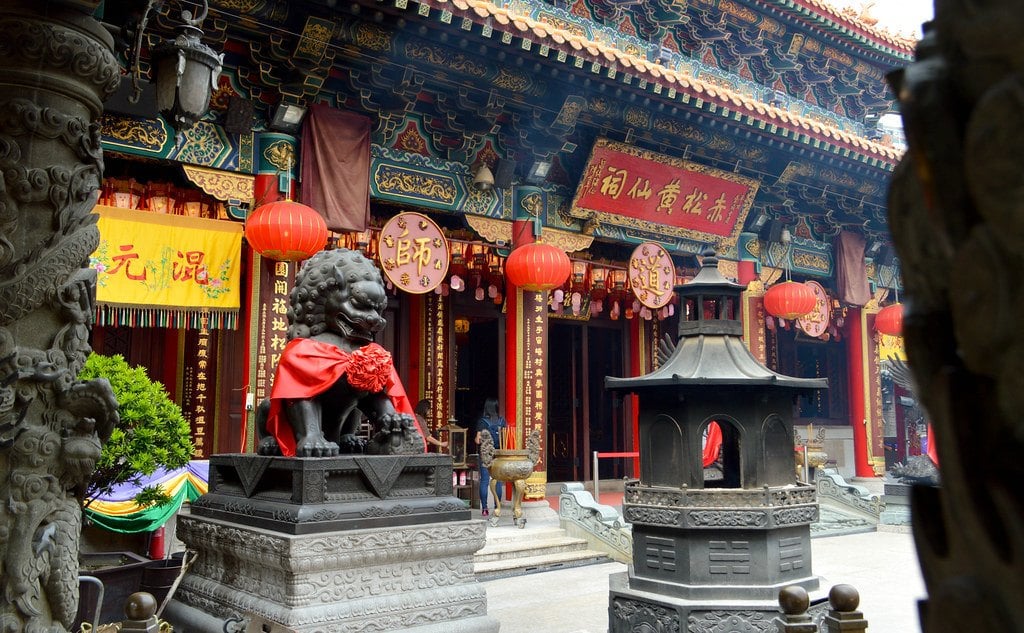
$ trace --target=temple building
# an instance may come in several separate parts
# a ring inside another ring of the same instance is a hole
[[[780,374],[807,379],[828,378],[829,389],[800,400],[793,425],[821,435],[830,461],[844,475],[874,477],[886,467],[886,443],[908,445],[900,407],[883,397],[882,361],[903,355],[898,329],[876,326],[881,311],[899,300],[899,266],[886,227],[886,183],[903,150],[899,134],[879,122],[896,108],[884,76],[911,61],[915,41],[879,28],[867,13],[835,9],[813,0],[716,0],[625,2],[613,0],[212,0],[198,27],[221,67],[206,114],[192,126],[159,117],[160,44],[173,38],[192,3],[166,2],[145,17],[127,0],[107,0],[96,15],[114,35],[128,75],[100,121],[106,172],[99,205],[101,244],[90,260],[100,276],[94,350],[142,364],[171,391],[192,423],[196,458],[255,449],[254,408],[267,394],[285,338],[287,298],[299,264],[260,256],[243,235],[256,209],[288,198],[315,208],[327,221],[329,246],[359,249],[380,261],[391,292],[384,338],[412,400],[431,399],[428,423],[435,434],[450,421],[473,430],[485,399],[497,396],[515,444],[539,427],[543,452],[526,498],[542,498],[548,482],[592,479],[592,452],[637,452],[639,421],[636,397],[604,389],[605,376],[636,377],[656,370],[658,342],[678,330],[679,309],[671,289],[697,274],[705,246],[716,249],[722,275],[746,288],[739,300],[744,342],[758,360]],[[555,246],[570,257],[569,278],[549,291],[510,284],[505,261],[517,250],[538,242]],[[600,463],[601,478],[633,476],[640,464],[613,458]],[[433,250],[413,252],[405,237],[413,224]],[[282,223],[271,232],[302,232]],[[785,283],[801,282],[797,298]]]

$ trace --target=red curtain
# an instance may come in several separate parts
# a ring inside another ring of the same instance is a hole
[[[371,121],[368,117],[338,110],[326,105],[313,105],[304,120],[301,143],[301,202],[319,211],[325,218],[328,228],[337,232],[366,229],[369,223],[370,177],[370,135]]]
[[[718,459],[723,439],[721,428],[717,422],[712,421],[708,426],[703,451],[703,467],[707,468]]]
[[[863,236],[851,232],[841,231],[835,240],[836,278],[838,297],[840,301],[848,305],[862,307],[870,300],[871,296],[864,254],[865,250],[865,241]]]

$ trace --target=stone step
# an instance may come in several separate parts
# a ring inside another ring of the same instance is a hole
[[[474,572],[479,581],[608,561],[609,559],[605,553],[588,549],[586,540],[568,536],[564,529],[558,527],[540,526],[528,526],[524,529],[492,526],[488,528],[485,546],[474,555]]]
[[[583,549],[549,554],[542,554],[494,560],[485,562],[474,562],[475,577],[479,580],[484,581],[513,576],[606,562],[611,561],[605,553],[592,550]]]
[[[559,527],[536,527],[529,525],[523,529],[511,527],[494,527],[490,526],[487,528],[485,550],[493,546],[498,546],[510,543],[523,543],[567,536],[566,531]]]
[[[545,538],[529,538],[519,542],[513,541],[494,543],[489,542],[474,555],[474,562],[479,563],[533,556],[542,554],[549,555],[559,553],[577,551],[586,549],[587,541],[563,535]]]

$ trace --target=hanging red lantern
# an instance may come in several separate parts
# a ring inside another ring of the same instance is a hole
[[[325,247],[328,235],[327,226],[322,216],[311,207],[289,200],[281,200],[259,206],[249,214],[246,220],[245,236],[252,248],[262,256],[270,259],[284,261],[300,261],[308,258]]]
[[[877,315],[875,321],[875,330],[883,334],[894,336],[901,336],[903,324],[903,305],[899,303],[895,303],[881,309]]]
[[[561,286],[571,274],[571,265],[568,257],[564,251],[550,244],[536,242],[516,247],[505,261],[505,273],[510,283],[529,291],[546,291]]]
[[[789,281],[770,286],[764,297],[764,305],[766,312],[776,317],[789,320],[795,319],[809,314],[816,306],[816,298],[812,289],[802,283]]]

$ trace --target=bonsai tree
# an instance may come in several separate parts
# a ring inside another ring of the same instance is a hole
[[[151,380],[143,367],[132,367],[119,355],[109,356],[91,353],[78,377],[83,380],[103,377],[109,381],[119,404],[120,423],[113,430],[110,438],[104,446],[96,469],[86,488],[86,499],[110,493],[115,486],[128,483],[138,485],[142,477],[152,475],[158,468],[177,469],[187,465],[193,451],[190,426],[178,405],[172,401],[161,383]],[[158,486],[145,487],[134,499],[143,508],[169,501],[169,496]]]

